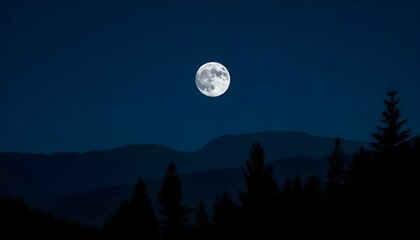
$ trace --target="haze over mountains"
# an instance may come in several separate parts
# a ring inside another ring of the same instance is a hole
[[[134,184],[128,185],[121,185],[106,187],[90,192],[65,196],[59,199],[48,208],[52,212],[70,219],[87,224],[91,224],[100,226],[109,214],[114,209],[124,200],[129,199],[134,190]],[[192,174],[181,175],[183,182],[184,203],[188,206],[194,207],[198,206],[199,202],[203,201],[208,209],[212,209],[217,196],[220,196],[225,190],[229,193],[233,200],[239,203],[238,192],[245,190],[245,184],[241,169],[237,168],[209,170]],[[283,184],[286,177],[294,178],[296,176],[300,176],[304,179],[313,174],[320,176],[325,175],[327,165],[322,163],[328,161],[325,159],[299,158],[290,158],[272,162],[274,171],[273,175],[277,179],[280,184]],[[155,208],[158,207],[157,200],[161,184],[161,180],[152,180],[146,182],[149,195]]]
[[[315,136],[301,132],[259,132],[261,133],[222,136],[213,140],[195,152],[182,152],[160,145],[131,145],[104,151],[95,151],[83,153],[60,153],[49,155],[40,154],[0,153],[0,171],[2,175],[0,189],[1,195],[20,197],[36,208],[51,210],[55,213],[89,224],[100,224],[104,219],[120,201],[131,194],[132,187],[140,177],[147,181],[151,199],[156,200],[160,176],[164,176],[167,165],[171,160],[177,164],[178,174],[183,175],[185,200],[193,207],[199,200],[205,200],[208,205],[224,190],[235,193],[243,187],[243,180],[240,169],[248,157],[249,150],[253,142],[260,141],[264,147],[267,163],[273,162],[275,176],[280,182],[286,177],[298,174],[303,177],[313,174],[323,175],[326,167],[326,159],[333,146],[334,138]],[[368,147],[368,143],[343,140],[343,149],[350,154],[355,152],[361,147]]]

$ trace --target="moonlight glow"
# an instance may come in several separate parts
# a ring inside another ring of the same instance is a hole
[[[216,97],[221,95],[226,92],[229,87],[230,83],[230,75],[226,67],[219,63],[215,62],[210,62],[201,66],[198,70],[196,74],[195,80],[197,87],[200,91],[202,93],[207,96],[212,97]]]

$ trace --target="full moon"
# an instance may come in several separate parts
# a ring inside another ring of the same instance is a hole
[[[217,97],[221,95],[226,92],[229,87],[230,83],[230,75],[226,67],[219,63],[215,62],[208,62],[201,66],[197,71],[195,79],[196,85],[200,92],[207,96],[212,97]]]

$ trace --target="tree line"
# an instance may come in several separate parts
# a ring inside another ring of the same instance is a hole
[[[118,210],[108,218],[103,228],[103,236],[110,239],[124,238],[151,239],[197,239],[265,237],[287,235],[298,237],[309,236],[319,236],[334,237],[336,232],[340,232],[339,236],[356,234],[367,231],[381,233],[385,233],[396,229],[402,216],[411,212],[417,191],[415,184],[415,164],[420,158],[420,137],[410,137],[411,130],[404,129],[407,119],[401,119],[401,111],[396,91],[389,91],[385,100],[386,107],[382,114],[382,120],[373,136],[376,141],[371,144],[372,150],[362,148],[352,156],[347,155],[343,150],[340,139],[336,139],[328,160],[327,179],[324,186],[316,174],[303,181],[298,175],[293,179],[286,179],[281,187],[274,178],[272,165],[265,163],[263,146],[257,142],[251,147],[248,160],[242,170],[246,185],[246,191],[239,192],[240,204],[235,203],[226,191],[217,198],[210,214],[202,202],[193,210],[182,204],[182,181],[176,174],[176,168],[173,162],[169,164],[158,198],[160,207],[156,216],[147,195],[145,186],[141,179],[137,183],[134,193],[130,201],[124,202]],[[194,212],[192,220],[187,218]]]
[[[183,204],[182,180],[176,173],[176,166],[174,162],[169,163],[158,197],[159,206],[157,210],[153,208],[144,183],[140,178],[130,199],[121,203],[117,210],[108,217],[102,229],[78,228],[80,235],[104,239],[141,239],[154,240],[231,238],[229,239],[260,238],[291,236],[295,238],[304,237],[322,237],[333,238],[353,236],[357,238],[360,234],[373,233],[377,236],[395,232],[401,237],[408,232],[415,229],[414,222],[408,221],[410,215],[414,217],[414,207],[416,206],[418,189],[415,183],[417,173],[416,164],[420,159],[420,137],[411,137],[411,131],[404,128],[407,120],[401,118],[401,110],[396,91],[389,91],[385,100],[385,109],[382,113],[382,119],[376,130],[372,135],[375,140],[369,149],[361,148],[355,155],[349,155],[344,152],[340,139],[336,139],[328,160],[328,170],[325,184],[316,174],[304,180],[298,176],[286,179],[281,186],[273,176],[273,167],[265,162],[264,149],[260,143],[254,143],[251,147],[248,158],[242,170],[246,185],[245,191],[238,192],[240,203],[235,203],[227,192],[222,193],[216,200],[211,210],[207,209],[203,202],[193,209]]]

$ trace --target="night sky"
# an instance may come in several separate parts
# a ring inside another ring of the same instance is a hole
[[[37,1],[1,0],[0,5],[0,151],[38,152],[83,151],[111,148],[128,144],[156,143],[182,150],[194,151],[217,136],[262,131],[304,131],[316,135],[368,141],[380,118],[386,90],[394,87],[400,92],[403,115],[409,119],[408,127],[420,134],[420,1],[364,1],[360,0],[326,1],[231,1],[163,1],[159,0],[93,1]],[[220,62],[228,68],[232,78],[230,87],[225,94],[217,98],[206,97],[199,92],[195,84],[195,73],[202,64],[210,61]]]

